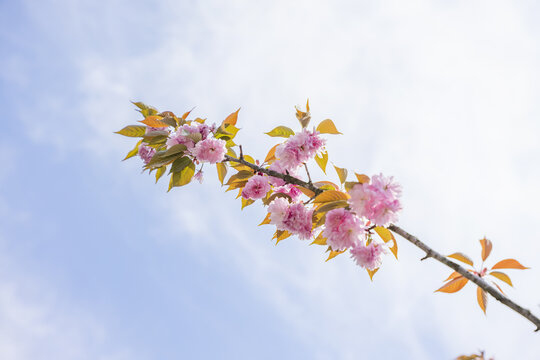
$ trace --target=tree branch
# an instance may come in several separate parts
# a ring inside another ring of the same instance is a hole
[[[394,224],[389,224],[388,229],[398,234],[425,252],[425,256],[421,260],[432,258],[451,268],[475,284],[494,297],[498,301],[507,306],[533,323],[537,327],[535,331],[540,331],[540,319],[530,312],[529,310],[522,307],[511,300],[489,284],[483,279],[471,273],[461,266],[451,261],[446,257],[434,250],[414,236]],[[324,191],[318,188],[310,182],[306,182],[292,176],[258,166],[247,161],[242,158],[240,160],[225,154],[225,160],[242,164],[254,170],[283,180],[287,183],[301,186],[312,191],[316,196]]]

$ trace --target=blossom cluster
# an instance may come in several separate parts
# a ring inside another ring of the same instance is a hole
[[[209,136],[215,129],[215,125],[209,126],[203,123],[195,123],[191,125],[186,124],[181,126],[173,133],[169,137],[166,143],[168,148],[178,144],[181,144],[186,146],[188,152],[197,160],[201,162],[206,162],[213,164],[223,161],[226,151],[226,142],[223,140],[214,138]]]

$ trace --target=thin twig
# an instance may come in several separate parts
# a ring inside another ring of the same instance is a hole
[[[312,184],[312,180],[310,174],[306,163],[304,163],[304,165],[308,178],[309,184]]]

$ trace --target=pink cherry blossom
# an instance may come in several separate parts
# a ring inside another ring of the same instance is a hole
[[[207,138],[207,139],[199,141],[195,146],[191,152],[196,159],[202,162],[208,162],[214,164],[223,161],[226,150],[226,143],[224,140],[212,138]]]
[[[309,239],[312,234],[311,228],[312,226],[312,218],[313,210],[308,210],[302,202],[290,204],[285,198],[277,198],[271,202],[268,208],[270,215],[270,223],[275,224],[278,230],[286,230],[296,235],[301,239]]]
[[[301,132],[288,138],[286,142],[278,146],[275,153],[280,162],[282,167],[288,170],[297,168],[298,167],[313,157],[325,147],[326,140],[319,137],[319,133],[316,131],[311,132],[305,129],[304,128]]]
[[[384,226],[392,222],[397,221],[397,214],[401,208],[399,198],[401,194],[401,186],[397,183],[393,181],[393,177],[385,177],[381,174],[372,177],[371,183],[357,184],[349,191],[351,198],[349,201],[351,208],[355,211],[357,215],[365,217],[377,225]]]
[[[173,146],[177,144],[182,144],[186,146],[188,150],[192,150],[195,145],[199,141],[207,139],[208,135],[215,129],[215,125],[209,126],[205,124],[194,123],[194,125],[185,124],[179,127],[175,132],[170,135],[166,143],[168,147]]]
[[[372,271],[380,267],[382,263],[382,255],[386,253],[383,245],[372,243],[370,245],[366,246],[360,243],[349,251],[351,252],[351,257],[355,260],[356,264],[367,269]]]
[[[312,232],[312,218],[313,210],[307,210],[307,209],[302,202],[289,205],[287,211],[283,220],[283,224],[286,230],[294,234],[298,235],[299,238],[303,240],[311,238]]]
[[[168,131],[168,127],[167,126],[163,127],[156,127],[146,126],[145,133],[145,134],[149,134],[153,132],[160,131]]]
[[[327,238],[327,244],[332,247],[332,250],[336,251],[340,251],[353,246],[359,241],[359,236],[364,234],[364,227],[361,220],[351,212],[343,208],[337,208],[326,213],[325,228],[322,235]]]
[[[255,175],[250,178],[242,191],[242,197],[245,199],[260,199],[265,197],[267,193],[271,190],[271,187],[266,176],[259,175]]]
[[[141,158],[145,164],[148,164],[156,152],[157,151],[153,148],[149,146],[141,144],[138,149],[138,154]]]
[[[203,172],[204,171],[200,170],[193,176],[193,179],[199,181],[202,185],[203,181]]]
[[[292,184],[287,184],[282,186],[276,187],[273,189],[274,193],[282,193],[290,196],[293,202],[295,202],[299,200],[299,199],[303,194],[299,189],[298,187]]]

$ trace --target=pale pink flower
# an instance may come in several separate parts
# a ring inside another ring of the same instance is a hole
[[[303,203],[301,201],[300,203],[290,204],[283,220],[283,224],[286,230],[294,234],[298,235],[299,238],[303,240],[311,238],[312,232],[312,218],[313,210],[307,210]]]
[[[189,151],[194,147],[196,143],[207,138],[210,133],[214,130],[215,126],[213,124],[211,127],[205,124],[194,123],[194,125],[185,124],[179,127],[175,132],[170,135],[166,143],[168,147],[173,146],[177,144],[182,144],[186,146]]]
[[[298,187],[292,184],[285,184],[285,185],[273,188],[274,193],[282,193],[290,196],[293,202],[296,202],[303,194],[299,189]]]
[[[312,234],[311,230],[312,224],[312,218],[313,210],[307,210],[303,203],[298,203],[290,204],[285,198],[277,198],[271,202],[268,208],[270,215],[270,223],[275,224],[278,230],[286,230],[293,234],[297,235],[301,239],[309,239]]]
[[[370,245],[366,246],[360,243],[350,250],[351,256],[355,261],[357,265],[358,265],[372,271],[380,267],[382,263],[382,255],[386,252],[383,245],[372,243]]]
[[[199,141],[195,146],[191,152],[196,159],[202,162],[208,162],[214,164],[223,161],[226,151],[226,143],[224,140],[212,138],[207,138],[207,139]]]
[[[282,167],[289,170],[294,169],[298,167],[312,158],[324,148],[326,140],[319,137],[319,133],[316,131],[311,132],[304,128],[301,132],[288,138],[286,142],[278,146],[275,153],[280,162]]]
[[[364,227],[361,220],[351,212],[343,208],[339,208],[326,212],[325,228],[322,235],[327,239],[327,244],[335,251],[340,251],[353,246],[359,241],[359,236],[364,234]]]
[[[289,206],[289,202],[285,198],[279,197],[272,201],[268,207],[268,211],[270,214],[270,223],[276,225],[278,230],[286,230],[285,225],[284,227],[283,220],[284,220]]]
[[[266,176],[260,175],[255,175],[250,178],[242,191],[242,197],[245,199],[260,199],[265,197],[267,193],[271,190],[271,187]]]
[[[373,176],[370,183],[358,184],[353,187],[349,192],[351,197],[349,201],[351,207],[358,215],[366,218],[375,224],[380,226],[384,226],[392,222],[397,221],[397,214],[401,208],[399,198],[401,194],[401,186],[393,181],[393,177],[385,177],[381,174]]]
[[[148,164],[156,152],[157,151],[153,148],[149,146],[141,144],[138,149],[138,154],[141,158],[145,164]]]

